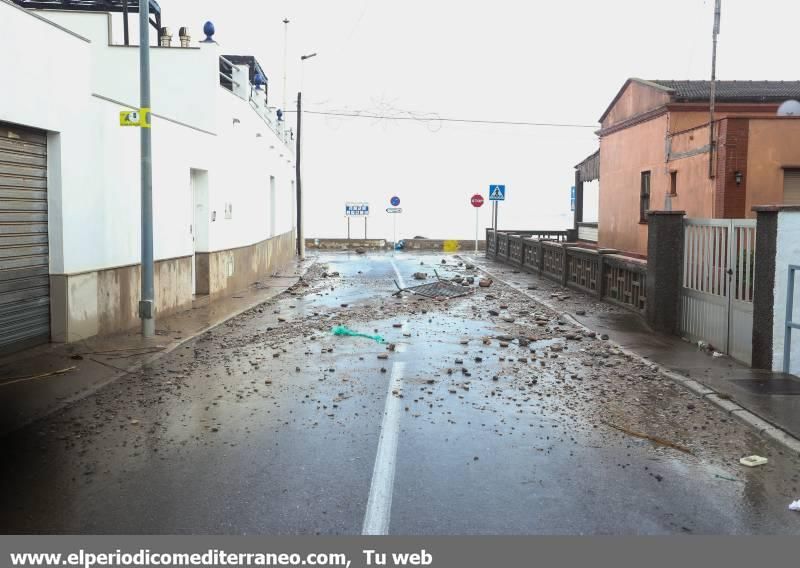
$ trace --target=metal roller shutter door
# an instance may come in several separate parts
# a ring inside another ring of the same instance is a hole
[[[49,263],[48,238],[46,133],[0,123],[0,354],[47,342],[50,336]]]

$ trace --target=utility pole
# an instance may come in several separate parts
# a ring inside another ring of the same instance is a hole
[[[302,193],[301,170],[301,129],[302,111],[301,92],[298,92],[297,98],[296,137],[296,155],[295,159],[296,169],[296,191],[297,213],[297,251],[298,255],[301,260],[305,260],[305,249],[303,229],[302,210]]]
[[[710,104],[709,109],[710,113],[709,124],[709,178],[714,178],[714,157],[715,145],[714,132],[715,110],[716,84],[717,39],[720,29],[721,7],[721,0],[715,0],[714,24],[712,34],[712,62],[710,92]]]
[[[151,113],[149,33],[149,0],[139,0],[140,56],[140,96],[141,136],[141,298],[139,304],[139,316],[142,321],[142,336],[148,338],[155,336],[154,260],[153,245],[152,163]]]

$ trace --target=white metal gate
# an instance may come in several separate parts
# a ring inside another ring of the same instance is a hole
[[[756,221],[747,219],[686,219],[685,224],[685,241],[681,306],[681,331],[683,336],[693,341],[705,341],[718,351],[728,354],[735,359],[750,365],[752,356],[753,296],[754,283]]]

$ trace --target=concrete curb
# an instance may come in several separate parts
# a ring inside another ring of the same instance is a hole
[[[0,438],[54,414],[66,408],[72,404],[90,396],[106,386],[126,376],[139,371],[144,367],[153,363],[173,352],[180,347],[200,336],[258,306],[277,297],[286,292],[291,287],[287,288],[268,298],[251,301],[246,305],[222,317],[220,321],[166,344],[164,348],[140,361],[122,369],[118,372],[82,391],[75,396],[63,399],[62,403],[53,408],[48,412],[23,423],[8,431],[0,431]],[[318,261],[318,257],[309,257],[307,257],[312,261],[302,268],[302,272],[296,275],[299,281]]]
[[[791,434],[703,384],[675,372],[624,347],[609,339],[608,343],[612,345],[625,355],[642,363],[648,365],[659,373],[682,386],[695,395],[711,403],[721,410],[730,415],[762,435],[785,447],[789,450],[800,454],[800,440]],[[556,313],[582,330],[595,332],[552,303],[534,296],[520,286],[516,285],[501,278],[489,270],[480,265],[477,260],[463,255],[462,259],[473,264],[483,273],[519,292]]]

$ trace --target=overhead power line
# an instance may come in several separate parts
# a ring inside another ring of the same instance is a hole
[[[578,128],[586,128],[597,129],[599,125],[592,125],[569,123],[535,122],[521,121],[488,120],[444,117],[440,117],[435,115],[421,116],[406,116],[384,115],[357,111],[351,112],[341,112],[315,111],[305,110],[303,114],[321,115],[328,116],[354,118],[363,118],[383,120],[401,120],[423,122],[445,122],[479,124],[520,126],[543,127]]]

